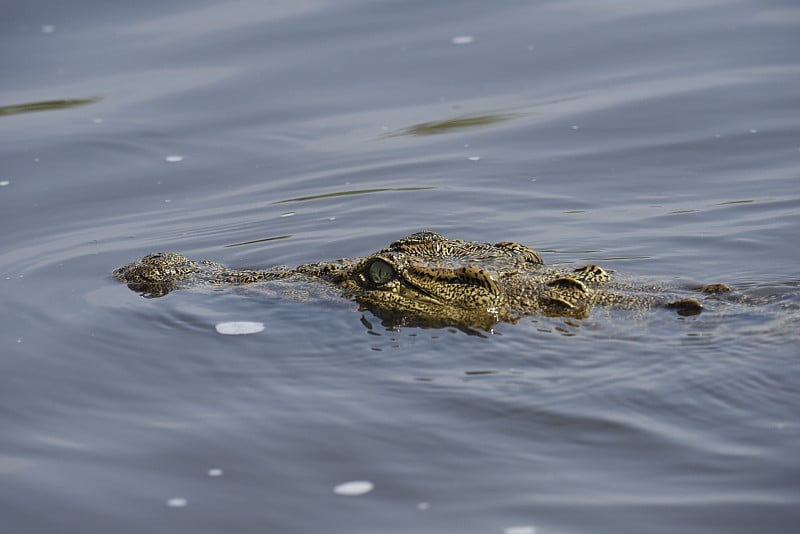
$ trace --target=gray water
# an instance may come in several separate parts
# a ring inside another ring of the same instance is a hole
[[[800,7],[789,1],[733,0],[480,2],[272,1],[119,3],[41,1],[4,3],[0,20],[0,511],[2,533],[175,532],[619,533],[796,532],[800,521],[800,334],[800,238]],[[112,269],[154,250],[172,250],[238,267],[259,267],[365,255],[422,228],[473,241],[519,241],[538,249],[549,264],[597,264],[635,278],[682,283],[724,282],[755,304],[733,307],[712,299],[698,317],[656,310],[643,316],[597,309],[584,321],[531,317],[472,336],[456,329],[391,328],[345,299],[304,302],[239,290],[174,292],[161,299],[145,299],[110,278]],[[221,336],[214,327],[225,321],[262,321],[263,333]],[[355,497],[336,494],[334,487],[357,480],[372,482],[373,490]]]

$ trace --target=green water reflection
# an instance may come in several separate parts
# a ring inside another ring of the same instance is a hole
[[[93,97],[82,99],[67,99],[32,102],[6,106],[0,106],[0,116],[11,115],[33,112],[64,109],[90,104],[99,101],[101,97]]]
[[[386,137],[392,137],[404,135],[418,135],[416,136],[443,134],[456,130],[460,130],[485,126],[509,120],[518,116],[521,114],[507,113],[501,113],[499,114],[490,114],[467,116],[441,121],[436,121],[420,123],[398,131],[386,134]]]

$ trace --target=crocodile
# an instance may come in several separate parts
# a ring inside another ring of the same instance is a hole
[[[587,318],[593,305],[625,310],[646,310],[659,307],[671,309],[683,316],[700,314],[704,306],[695,296],[730,291],[725,284],[713,284],[680,290],[614,280],[609,271],[593,264],[578,267],[548,266],[533,248],[513,242],[483,243],[446,238],[438,233],[423,231],[401,238],[382,250],[364,257],[303,264],[293,268],[281,266],[262,269],[232,269],[211,261],[194,261],[180,254],[169,252],[153,253],[113,271],[113,276],[146,297],[161,297],[174,290],[202,286],[259,284],[279,280],[292,280],[326,284],[393,326],[407,325],[431,327],[451,326],[489,330],[499,322],[513,322],[532,314],[579,319]]]

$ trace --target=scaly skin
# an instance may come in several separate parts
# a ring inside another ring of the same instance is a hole
[[[431,232],[419,232],[396,241],[387,248],[366,257],[300,265],[295,268],[276,267],[260,270],[234,270],[209,261],[196,262],[176,253],[156,253],[115,270],[113,276],[147,297],[160,297],[173,290],[204,285],[241,285],[289,279],[324,282],[338,287],[344,296],[354,300],[391,324],[438,327],[455,326],[489,329],[500,321],[513,322],[526,315],[564,316],[581,319],[587,317],[592,306],[598,305],[627,310],[647,309],[658,306],[672,308],[683,316],[701,313],[702,305],[695,298],[671,299],[664,291],[648,287],[617,283],[600,267],[592,265],[569,269],[546,266],[537,252],[526,246],[509,242],[493,244],[451,240]],[[729,291],[722,283],[695,288],[706,293]]]

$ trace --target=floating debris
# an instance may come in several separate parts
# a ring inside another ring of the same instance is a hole
[[[166,157],[165,156],[165,161],[169,163],[175,163],[180,162],[184,160],[184,156],[180,155],[171,155]]]
[[[373,490],[374,486],[371,481],[350,481],[337,485],[334,489],[334,493],[345,496],[359,496],[368,493]]]
[[[478,161],[482,158],[478,156],[471,156],[467,158],[470,161]]]
[[[528,525],[522,526],[514,526],[508,527],[504,530],[504,534],[536,534],[536,528],[532,526]]]
[[[218,477],[222,476],[223,472],[223,470],[219,468],[211,468],[213,469],[209,469],[207,473],[209,477]]]
[[[10,185],[10,181],[8,180],[3,180],[1,181],[0,182],[0,187],[4,187]]]
[[[224,335],[237,335],[252,334],[262,332],[265,328],[264,324],[260,322],[234,321],[230,322],[226,322],[218,323],[215,327],[217,332]]]

